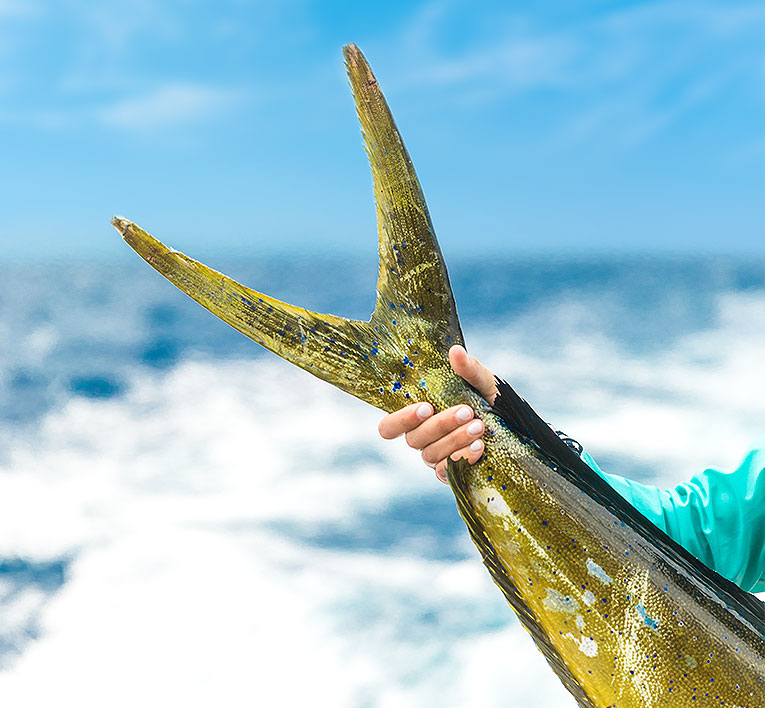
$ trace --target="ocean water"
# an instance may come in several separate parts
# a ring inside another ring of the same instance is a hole
[[[278,359],[218,322],[137,260],[134,265],[82,264],[0,267],[0,695],[7,706],[40,706],[74,702],[83,707],[157,705],[389,707],[456,706],[531,708],[574,706],[484,571],[449,494],[402,441],[384,442],[375,434],[380,413]],[[450,269],[469,350],[512,383],[545,418],[580,441],[606,470],[662,485],[680,481],[707,465],[732,467],[751,443],[765,438],[765,262],[680,258],[561,260],[481,264],[451,259]],[[213,265],[270,294],[321,311],[366,318],[374,300],[375,263],[223,262]]]

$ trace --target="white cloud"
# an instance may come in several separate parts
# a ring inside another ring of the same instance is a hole
[[[166,85],[139,96],[121,99],[108,106],[97,110],[96,117],[100,122],[113,127],[130,130],[148,130],[166,127],[209,117],[233,106],[242,99],[242,92],[235,89],[225,89],[197,84],[181,83]]]
[[[612,80],[637,69],[646,59],[668,61],[670,69],[675,62],[691,63],[694,58],[686,50],[699,44],[721,41],[735,42],[742,37],[758,38],[765,27],[765,6],[749,3],[724,5],[673,2],[628,8],[555,27],[535,21],[532,16],[510,13],[494,18],[494,40],[481,39],[461,52],[447,55],[435,47],[441,27],[457,20],[449,14],[457,5],[451,0],[433,3],[416,15],[401,34],[408,50],[398,53],[420,69],[406,72],[421,81],[444,83],[472,82],[490,76],[499,90],[517,84],[533,88],[556,82],[579,86],[594,81]],[[670,55],[652,55],[657,46],[676,50]],[[758,53],[761,63],[763,53],[761,47]],[[665,33],[672,33],[670,42]]]
[[[571,139],[618,120],[627,143],[635,144],[668,126],[699,106],[712,101],[739,79],[759,90],[763,61],[762,34],[765,29],[765,6],[749,2],[724,4],[676,2],[639,5],[555,23],[531,13],[508,12],[494,16],[491,27],[480,27],[462,12],[464,6],[451,0],[438,0],[417,13],[403,30],[396,54],[407,59],[399,68],[398,86],[419,91],[428,86],[449,87],[455,103],[492,102],[514,94],[552,90],[583,103],[582,115],[575,112],[566,117],[572,126]],[[455,50],[441,40],[458,26],[466,25],[463,36],[478,38]]]
[[[37,8],[35,3],[31,0],[21,1],[23,0],[0,0],[0,17],[17,16],[28,16],[34,14]]]
[[[169,3],[151,0],[68,0],[67,12],[90,30],[99,50],[109,47],[113,51],[120,52],[126,49],[130,41],[142,35],[173,37],[182,32],[183,20],[182,8],[172,9],[168,8]]]
[[[19,124],[38,127],[43,130],[62,131],[81,128],[96,124],[110,128],[133,132],[148,132],[175,127],[213,118],[235,107],[245,99],[245,90],[236,88],[225,88],[189,83],[173,83],[161,86],[139,95],[114,100],[110,102],[98,102],[91,107],[26,109],[10,108],[0,109],[0,123]]]

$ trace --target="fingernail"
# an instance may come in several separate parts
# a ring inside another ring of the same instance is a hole
[[[461,422],[465,422],[471,418],[472,414],[472,410],[467,407],[461,407],[456,413],[457,419]]]
[[[429,417],[431,413],[431,409],[429,405],[424,403],[417,408],[416,413],[418,418],[423,419]]]
[[[482,424],[480,420],[474,420],[467,428],[467,432],[471,435],[479,434],[482,430]]]
[[[482,446],[482,442],[481,440],[477,440],[472,443],[471,442],[470,449],[471,451],[476,452],[480,450]]]

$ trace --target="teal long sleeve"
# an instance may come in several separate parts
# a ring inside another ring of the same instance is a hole
[[[704,563],[745,590],[752,592],[765,591],[765,440],[762,445],[751,449],[733,471],[706,469],[688,481],[669,489],[662,489],[632,481],[603,472],[586,452],[581,457],[620,494],[657,526]]]

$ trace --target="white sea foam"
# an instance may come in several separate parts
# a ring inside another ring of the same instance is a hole
[[[709,328],[693,333],[647,355],[641,355],[615,343],[605,332],[581,330],[574,305],[534,313],[566,345],[553,356],[524,350],[524,334],[529,322],[512,322],[498,334],[477,331],[472,351],[513,383],[524,397],[533,402],[538,412],[584,444],[594,458],[618,459],[628,471],[632,462],[649,471],[651,481],[664,485],[683,480],[707,466],[732,468],[755,440],[765,442],[765,378],[761,359],[765,350],[765,298],[760,294],[729,293],[718,298],[716,320]],[[605,470],[619,474],[623,470],[616,464]]]
[[[164,375],[134,376],[127,396],[99,401],[77,398],[47,416],[31,438],[17,442],[0,472],[0,555],[42,560],[71,556],[67,580],[59,592],[43,599],[36,589],[13,605],[16,624],[36,612],[40,635],[0,675],[0,693],[9,706],[49,705],[75,694],[80,706],[161,704],[249,706],[255,704],[399,707],[480,705],[534,708],[574,705],[490,581],[465,536],[442,538],[468,561],[421,552],[417,538],[395,548],[320,542],[316,529],[339,528],[350,540],[364,536],[366,519],[398,502],[449,496],[404,444],[382,442],[374,432],[380,413],[279,361],[186,361]],[[760,301],[740,295],[722,298],[717,324],[664,349],[641,357],[616,347],[606,336],[577,337],[553,360],[523,352],[522,328],[512,323],[499,332],[472,331],[473,351],[513,382],[546,415],[583,441],[595,455],[656,470],[659,481],[708,464],[732,465],[748,443],[764,433],[765,393],[759,361],[765,348],[765,312]]]

